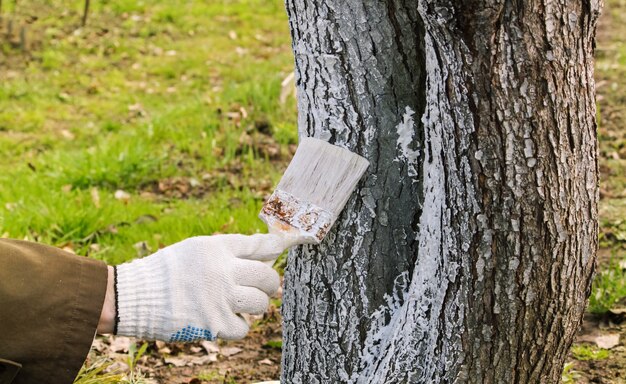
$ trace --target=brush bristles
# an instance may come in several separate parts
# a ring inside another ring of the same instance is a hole
[[[340,213],[369,164],[366,159],[345,149],[315,138],[303,138],[290,164],[278,185],[277,190],[285,191],[301,200],[314,204],[329,212],[335,217]]]

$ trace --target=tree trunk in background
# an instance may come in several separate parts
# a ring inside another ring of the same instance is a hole
[[[597,243],[597,211],[598,189],[593,68],[593,42],[600,5],[598,1],[512,1],[308,0],[287,0],[296,64],[300,135],[319,137],[362,154],[372,162],[368,173],[326,241],[321,246],[305,246],[289,255],[283,306],[284,326],[283,383],[556,383],[584,310],[589,291]]]

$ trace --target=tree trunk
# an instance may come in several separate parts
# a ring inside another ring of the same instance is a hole
[[[594,265],[597,237],[598,184],[593,69],[593,42],[600,1],[544,1],[359,0],[287,0],[296,64],[300,135],[321,138],[360,153],[371,161],[370,169],[328,238],[321,246],[306,246],[290,253],[286,272],[284,302],[283,383],[558,383],[567,353],[584,312]]]

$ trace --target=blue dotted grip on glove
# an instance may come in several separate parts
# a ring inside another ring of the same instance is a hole
[[[210,330],[201,328],[194,327],[189,325],[175,333],[171,335],[169,342],[189,342],[201,340],[213,340],[215,339]]]

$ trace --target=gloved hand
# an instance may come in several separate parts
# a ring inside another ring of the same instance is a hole
[[[192,341],[204,339],[241,339],[248,333],[249,326],[239,313],[260,314],[267,310],[270,295],[277,291],[280,282],[278,273],[262,262],[276,259],[290,244],[280,236],[265,234],[250,235],[224,235],[193,237],[160,250],[153,255],[117,266],[115,272],[117,305],[116,334],[168,341]]]

